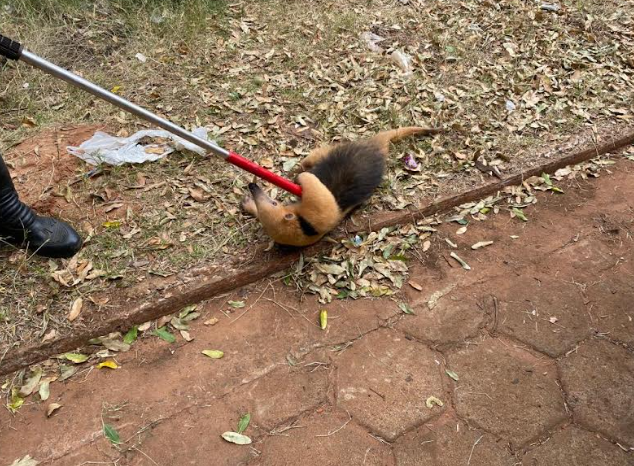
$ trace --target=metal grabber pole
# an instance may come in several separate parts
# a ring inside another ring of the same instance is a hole
[[[184,129],[90,82],[24,49],[20,43],[7,38],[0,34],[0,54],[8,59],[20,60],[51,75],[67,82],[118,107],[184,139],[212,153],[221,157],[226,161],[297,196],[301,197],[302,191],[300,186],[284,178],[269,171],[255,163],[235,153],[224,149],[196,136]]]

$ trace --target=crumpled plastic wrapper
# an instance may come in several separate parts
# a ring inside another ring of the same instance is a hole
[[[382,53],[383,49],[377,44],[385,39],[384,38],[375,34],[371,32],[365,32],[360,35],[362,39],[366,44],[366,45],[370,51],[377,53]]]
[[[96,132],[91,139],[82,143],[79,147],[66,147],[69,153],[92,165],[108,164],[117,166],[129,163],[141,163],[155,161],[160,159],[175,151],[186,150],[202,155],[206,155],[206,150],[167,131],[157,129],[153,130],[142,130],[128,137],[116,137],[100,131]],[[206,128],[196,128],[192,133],[200,138],[208,140]],[[168,142],[152,143],[146,145],[139,143],[145,138],[162,138]],[[214,141],[209,141],[215,145]]]
[[[394,63],[401,69],[403,76],[409,77],[413,72],[411,64],[413,58],[401,50],[395,50],[388,55]],[[386,39],[371,32],[365,32],[361,34],[361,38],[365,43],[368,49],[372,52],[382,54],[384,51],[382,47],[378,44]]]

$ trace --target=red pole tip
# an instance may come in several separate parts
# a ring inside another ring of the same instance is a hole
[[[253,174],[262,179],[267,181],[292,194],[301,197],[302,193],[301,187],[287,179],[282,177],[267,170],[256,163],[249,160],[231,151],[230,154],[225,160],[230,163],[248,172]]]

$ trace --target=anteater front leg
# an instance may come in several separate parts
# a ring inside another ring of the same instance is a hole
[[[257,206],[251,194],[246,194],[241,203],[241,207],[244,212],[253,216],[257,218],[258,214]]]

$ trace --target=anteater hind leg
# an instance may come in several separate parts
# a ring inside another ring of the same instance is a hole
[[[311,151],[309,155],[304,158],[300,163],[301,169],[305,171],[309,170],[315,166],[315,164],[325,157],[332,150],[334,146],[332,145],[325,145],[327,146],[322,146]]]

